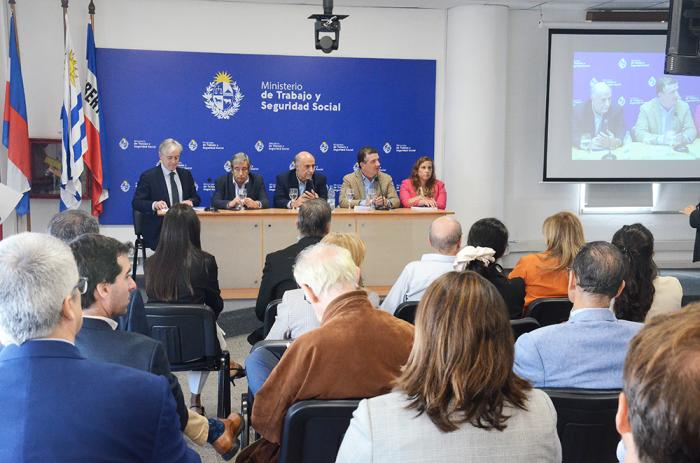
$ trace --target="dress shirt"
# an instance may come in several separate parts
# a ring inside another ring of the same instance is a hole
[[[249,181],[249,176],[241,187],[240,188],[236,181],[232,179],[234,185],[236,198],[237,197],[239,197],[239,191],[242,187],[246,189],[246,197],[248,197],[249,193],[248,187]],[[262,202],[258,200],[254,201],[258,204],[258,208],[262,208]]]
[[[298,198],[302,197],[306,190],[306,181],[303,181],[297,177],[298,187]],[[290,209],[292,208],[292,200],[290,200],[287,204],[287,208]]]
[[[118,324],[115,320],[105,317],[101,316],[83,315],[83,318],[88,318],[95,319],[103,321],[109,325],[112,330],[116,330],[118,326]]]
[[[170,180],[170,173],[173,172],[175,173],[174,178],[176,185],[177,185],[180,201],[184,201],[182,185],[178,174],[176,169],[173,171],[168,170],[161,162],[160,166],[162,170],[164,176],[169,198],[172,202],[172,190]],[[158,201],[154,201],[151,206],[154,211],[155,209],[155,203]]]
[[[361,174],[365,192],[365,200],[360,201],[360,205],[364,206],[368,205],[369,197],[369,192],[368,194],[370,188],[374,188],[376,194],[378,194],[377,179],[377,175],[371,179],[367,178],[362,172]]]
[[[402,303],[408,301],[416,301],[420,300],[427,287],[437,278],[443,274],[453,270],[453,265],[455,256],[451,256],[434,253],[429,253],[422,256],[420,261],[415,261],[410,263],[405,267],[381,305],[381,309],[393,314],[398,306]]]

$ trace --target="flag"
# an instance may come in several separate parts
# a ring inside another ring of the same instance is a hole
[[[15,207],[16,214],[20,216],[29,213],[29,195],[31,175],[30,147],[29,142],[27,115],[23,82],[15,31],[15,19],[13,13],[10,18],[8,69],[9,79],[6,83],[3,119],[2,144],[7,148],[8,154],[7,186],[21,194],[21,198]]]
[[[63,137],[62,152],[61,197],[60,210],[79,208],[82,197],[82,187],[80,181],[80,176],[83,171],[83,157],[87,149],[86,127],[76,53],[73,47],[69,27],[67,13],[64,16],[65,32],[64,81],[64,93],[61,114]]]
[[[87,63],[87,72],[84,95],[87,143],[87,151],[84,156],[86,166],[92,174],[91,188],[92,214],[99,217],[103,210],[103,201],[108,198],[108,191],[104,186],[108,183],[103,167],[102,153],[105,152],[103,148],[103,137],[101,133],[105,126],[103,122],[103,116],[100,110],[100,98],[98,89],[95,44],[92,24],[88,21],[87,32],[87,49],[86,53]]]

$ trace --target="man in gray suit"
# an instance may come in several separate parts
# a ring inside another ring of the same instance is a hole
[[[571,315],[566,323],[544,327],[520,336],[515,345],[514,372],[530,381],[537,387],[568,387],[598,389],[614,389],[622,387],[622,372],[629,341],[642,327],[641,323],[618,320],[611,309],[611,301],[624,290],[624,263],[620,251],[608,242],[597,241],[586,244],[578,253],[569,272],[568,297],[573,303]]]

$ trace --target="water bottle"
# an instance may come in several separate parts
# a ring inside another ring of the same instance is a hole
[[[336,205],[335,198],[335,191],[332,187],[328,187],[328,195],[327,202],[331,210],[335,209]]]

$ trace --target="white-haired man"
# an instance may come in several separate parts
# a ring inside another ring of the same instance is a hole
[[[199,462],[199,458],[185,443],[181,434],[174,400],[165,378],[118,365],[95,362],[85,359],[74,345],[76,336],[82,325],[81,293],[87,291],[88,281],[80,276],[70,248],[56,238],[44,234],[24,233],[0,241],[0,341],[7,346],[0,353],[0,387],[3,391],[0,419],[0,461],[88,461]]]
[[[298,338],[291,345],[256,395],[252,415],[252,425],[264,438],[242,451],[236,461],[277,461],[283,419],[287,410],[294,402],[316,397],[325,399],[371,397],[390,391],[392,382],[400,373],[401,366],[406,362],[413,344],[413,326],[373,307],[364,290],[358,290],[359,270],[348,251],[335,245],[321,243],[308,248],[299,254],[294,269],[294,277],[303,290],[321,323],[320,327]]]

